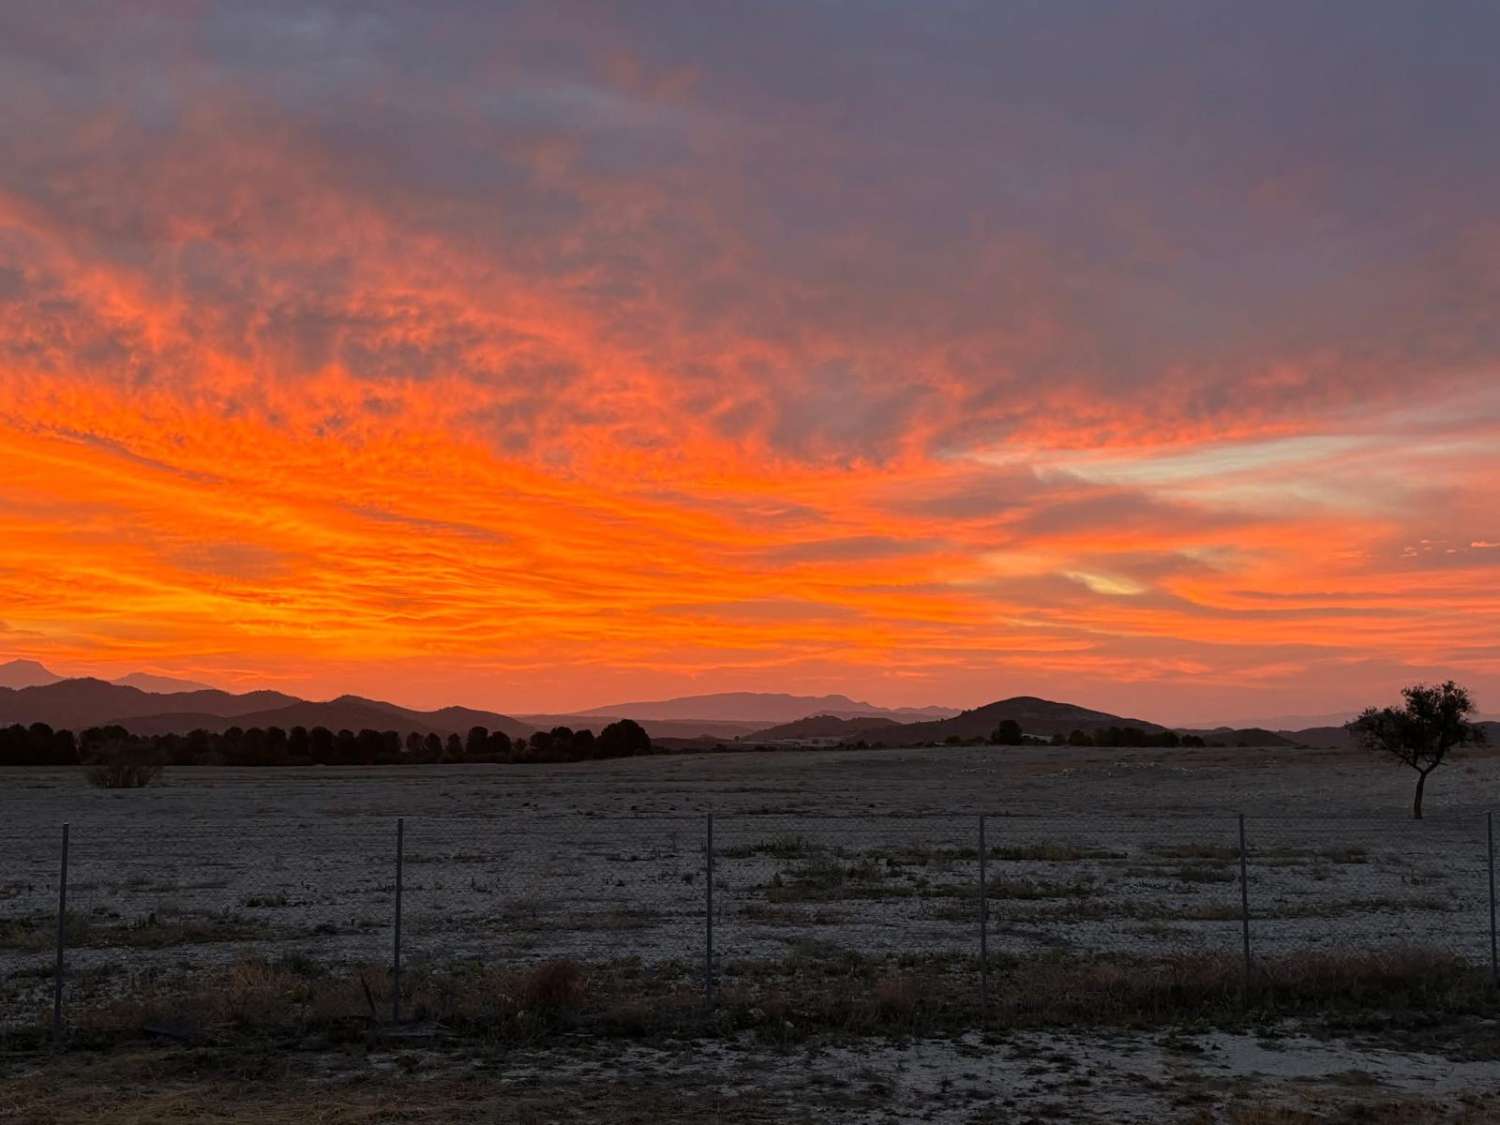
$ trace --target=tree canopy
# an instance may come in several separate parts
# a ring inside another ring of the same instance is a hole
[[[1423,797],[1427,775],[1443,764],[1451,750],[1464,745],[1484,742],[1483,730],[1469,719],[1476,709],[1467,689],[1450,680],[1436,686],[1417,684],[1403,689],[1404,706],[1400,707],[1369,708],[1345,726],[1360,748],[1392,757],[1418,772],[1412,816],[1419,820],[1423,814]]]

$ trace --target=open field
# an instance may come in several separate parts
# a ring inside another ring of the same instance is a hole
[[[979,1025],[1042,1036],[1059,1021],[1087,1040],[1102,1023],[1212,1024],[1239,1013],[1246,985],[1264,990],[1267,1018],[1309,1019],[1300,957],[1317,957],[1322,980],[1343,955],[1418,947],[1487,979],[1491,941],[1484,803],[1500,778],[1500,756],[1471,754],[1433,778],[1428,821],[1406,820],[1407,771],[1353,755],[1319,751],[1023,749],[969,748],[644,758],[573,766],[169,771],[163,785],[126,793],[91,790],[76,771],[13,770],[0,777],[7,816],[0,830],[0,1007],[14,1043],[31,1043],[49,1013],[60,823],[70,822],[68,1018],[83,1041],[180,1016],[217,980],[281,980],[277,997],[313,996],[375,1026],[389,1021],[397,816],[403,817],[403,1013],[427,1027],[465,1021],[450,997],[506,991],[463,974],[516,971],[559,960],[581,966],[592,1017],[567,1035],[714,1037],[726,1059],[791,1049],[812,1036],[945,1036],[928,1050],[956,1075],[1015,1088],[1017,1075],[972,1036]],[[832,1065],[812,1100],[802,1079],[750,1096],[728,1079],[674,1101],[702,1110],[706,1096],[725,1120],[797,1120],[787,1090],[801,1090],[801,1108],[844,1106],[848,1120],[901,1119],[900,1098],[852,1098]],[[355,1068],[416,1067],[458,1090],[489,1063],[369,1045]],[[1082,1050],[1120,1089],[1142,1080],[1131,1052],[1176,1067],[1150,1040],[1115,1058],[1109,1037]],[[620,1121],[648,1111],[674,1063],[649,1051],[630,1062],[646,1092],[620,1108]],[[1117,1121],[1194,1108],[1172,1082],[1138,1104],[1114,1101]],[[1216,1085],[1211,1120],[1261,1122],[1231,1109],[1260,1064]],[[975,1096],[926,1095],[949,1107],[933,1120],[984,1121]],[[710,913],[718,1022],[704,1023],[703,973]],[[1328,995],[1366,995],[1365,1007],[1406,1004],[1381,985],[1353,981]],[[984,934],[989,973],[980,975],[979,811],[985,812]],[[1127,991],[1149,986],[1179,998],[1103,1014]],[[1487,1020],[1492,1003],[1483,987],[1441,1016]],[[1421,1093],[1415,1062],[1401,1083],[1367,1082],[1360,1096]],[[244,1024],[247,1009],[217,1010],[192,1018],[192,1028]],[[1248,895],[1255,977],[1244,979],[1242,891]],[[1464,1057],[1496,1058],[1494,1033],[1465,1036]],[[1059,1006],[1089,965],[1102,991]],[[1242,889],[1237,818],[1225,795],[1247,813],[1246,883]],[[1032,1081],[1036,1113],[1067,1091]],[[712,911],[708,898],[707,811],[714,812]],[[300,1061],[282,1064],[295,1084],[315,1080]],[[824,997],[799,1013],[785,1008],[787,997]],[[1258,1049],[1228,1047],[1231,1072]],[[517,1038],[488,1015],[484,1037]],[[1212,986],[1183,985],[1181,973],[1208,974]],[[539,1051],[532,1028],[513,1049]],[[1365,1047],[1333,1044],[1329,1058]],[[1060,973],[1041,993],[1025,987]]]
[[[1224,797],[1237,794],[1248,817],[1248,894],[1256,952],[1411,942],[1483,959],[1490,943],[1484,805],[1500,776],[1500,756],[1472,756],[1435,776],[1430,818],[1411,823],[1403,812],[1408,771],[1352,755],[1318,751],[966,749],[684,756],[565,766],[443,766],[370,771],[175,769],[160,786],[129,793],[90,790],[75,771],[9,771],[0,846],[7,859],[0,890],[0,964],[10,974],[36,967],[52,947],[60,824],[71,822],[70,943],[80,969],[123,957],[132,965],[297,953],[343,962],[378,962],[391,948],[397,816],[404,817],[404,949],[409,960],[640,957],[646,960],[702,959],[707,902],[704,812],[714,812],[715,955],[724,961],[778,959],[791,950],[978,955],[978,811],[986,812],[986,905],[991,953],[1238,951],[1243,936],[1237,822]]]

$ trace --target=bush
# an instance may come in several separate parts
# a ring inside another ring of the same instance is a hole
[[[576,1004],[583,994],[584,982],[582,970],[577,963],[569,960],[552,960],[540,964],[528,974],[520,990],[520,999],[524,1008],[555,1014]]]
[[[138,747],[127,743],[117,742],[100,747],[90,756],[84,774],[93,787],[112,789],[129,789],[145,787],[158,779],[164,770],[161,758],[148,747]]]

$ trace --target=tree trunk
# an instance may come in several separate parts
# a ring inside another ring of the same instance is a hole
[[[1413,819],[1422,819],[1423,794],[1427,775],[1427,771],[1421,771],[1417,782],[1413,806]]]

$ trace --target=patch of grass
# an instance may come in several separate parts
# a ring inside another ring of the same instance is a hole
[[[993,877],[986,882],[986,897],[990,899],[1036,900],[1085,898],[1095,895],[1099,889],[1093,881],[1085,878],[1059,882],[1021,878],[1012,879]]]
[[[440,864],[445,865],[472,865],[492,862],[497,857],[481,853],[458,852],[440,853],[406,853],[403,857],[403,864],[410,865]]]
[[[1335,864],[1365,864],[1370,860],[1367,850],[1361,847],[1344,846],[1321,848],[1276,847],[1265,849],[1250,848],[1248,858],[1251,865],[1274,866],[1296,866],[1305,865],[1318,861]]]
[[[654,911],[636,907],[618,906],[606,910],[579,914],[565,915],[554,924],[558,930],[612,932],[646,929],[660,922],[662,916]]]
[[[909,844],[895,847],[879,847],[866,850],[863,854],[867,859],[884,863],[888,866],[932,866],[945,867],[962,862],[977,862],[978,853],[976,848],[935,847],[919,844]]]
[[[250,895],[241,900],[241,908],[252,909],[284,908],[290,905],[290,901],[284,893],[261,895]]]
[[[1184,864],[1173,871],[1172,876],[1182,882],[1195,883],[1233,883],[1239,880],[1238,870],[1212,864]]]
[[[0,949],[38,952],[53,949],[56,941],[56,917],[47,915],[33,915],[0,920]],[[69,910],[64,919],[65,945],[74,946],[81,943],[81,939],[88,929],[88,916]]]
[[[792,926],[815,925],[838,925],[848,921],[847,915],[826,909],[806,909],[753,902],[749,902],[741,908],[739,915],[746,920],[763,924]]]
[[[848,863],[829,857],[812,860],[777,872],[766,887],[766,896],[772,903],[834,901],[843,899],[905,897],[915,894],[919,888],[913,884],[886,885],[887,869],[869,859]]]
[[[1190,922],[1236,921],[1241,918],[1241,904],[1229,901],[1179,905],[1144,899],[1113,899],[1106,901],[1075,901],[1042,910],[1027,916],[1027,922],[1104,922],[1113,921]],[[1371,897],[1348,899],[1320,899],[1270,905],[1252,900],[1251,915],[1253,921],[1336,918],[1373,913],[1397,914],[1411,912],[1453,913],[1457,908],[1452,902],[1434,898]]]
[[[988,857],[993,860],[1008,862],[1044,862],[1065,863],[1091,861],[1110,861],[1127,859],[1126,853],[1099,848],[1080,847],[1061,843],[1043,843],[1029,845],[1005,847],[993,847],[988,850]]]
[[[1163,859],[1211,861],[1221,863],[1238,862],[1239,852],[1237,847],[1200,844],[1159,845],[1148,845],[1145,849],[1146,853]]]
[[[65,921],[65,945],[69,948],[107,949],[112,948],[161,949],[174,946],[275,938],[278,932],[264,924],[231,912],[193,913],[161,911],[123,922],[113,918],[69,913]],[[56,937],[56,920],[46,915],[0,921],[0,948],[42,952],[54,948]]]
[[[494,916],[494,923],[497,928],[509,931],[542,931],[550,925],[544,917],[549,905],[538,898],[530,897],[508,899],[504,902]]]
[[[719,849],[717,853],[719,857],[729,859],[745,859],[760,855],[782,860],[791,860],[819,854],[826,849],[822,846],[802,835],[788,834],[773,837],[758,843]]]

